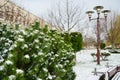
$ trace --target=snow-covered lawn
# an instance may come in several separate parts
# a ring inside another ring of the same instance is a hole
[[[109,65],[114,65],[112,66],[119,65],[120,63],[120,54],[110,54],[112,55],[108,57],[108,61],[101,61],[101,65],[97,65],[97,63],[92,61],[94,60],[93,59],[91,55],[89,54],[96,52],[96,50],[83,50],[81,51],[76,53],[76,64],[73,69],[74,69],[74,70],[76,74],[77,75],[75,80],[98,80],[99,76],[96,76],[91,72],[94,71],[94,68],[97,68],[98,71],[104,71],[104,72],[109,68],[106,68],[106,63],[109,63]],[[103,50],[100,52],[107,52],[107,50]]]

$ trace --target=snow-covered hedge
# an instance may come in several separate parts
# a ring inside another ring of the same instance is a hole
[[[14,30],[10,27],[9,27],[5,24],[0,23],[0,56],[1,54],[0,59],[1,60],[4,58],[6,58],[8,52],[11,45],[13,44],[14,40],[14,35],[15,37]]]
[[[107,52],[106,52],[101,52],[100,57],[103,61],[109,60],[107,59],[111,54]],[[92,58],[93,56],[94,61],[97,61],[97,54],[95,53],[91,53]]]
[[[59,32],[52,30],[48,30],[46,26],[43,30],[39,27],[39,23],[37,23],[24,30],[20,30],[14,31],[15,34],[14,39],[12,44],[9,48],[5,49],[8,50],[6,58],[2,58],[2,62],[0,59],[0,79],[5,80],[74,80],[75,76],[75,72],[74,74],[72,67],[74,66],[74,58],[75,56],[71,47],[71,45],[65,43],[64,40],[64,39]],[[14,34],[12,34],[8,36],[12,36]]]

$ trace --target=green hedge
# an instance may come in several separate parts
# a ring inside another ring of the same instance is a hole
[[[28,28],[24,30],[21,30],[19,27],[16,31],[16,29],[11,29],[9,30],[14,33],[8,34],[7,35],[8,30],[6,31],[5,31],[0,27],[2,34],[3,32],[8,36],[12,36],[12,39],[10,38],[12,40],[12,44],[6,49],[5,50],[7,50],[7,54],[6,58],[2,57],[1,59],[0,57],[0,80],[11,80],[9,79],[16,80],[56,80],[74,80],[75,78],[75,74],[72,68],[75,64],[74,57],[75,59],[75,55],[73,50],[71,44],[65,42],[64,39],[65,38],[60,35],[62,34],[54,30],[48,30],[47,27],[47,25],[44,29],[40,28],[39,23],[35,23],[35,24]],[[4,46],[6,44],[10,41],[6,41],[8,42],[3,43]],[[5,47],[0,45],[1,48],[2,46],[3,50],[4,48]],[[7,30],[8,25],[7,27],[5,27]],[[0,56],[2,56],[1,53]]]
[[[71,38],[72,47],[74,50],[74,52],[80,51],[82,48],[83,41],[81,33],[77,32],[73,32],[70,34]]]
[[[82,48],[83,41],[81,33],[77,32],[73,32],[69,33],[65,33],[61,35],[64,37],[64,41],[68,44],[71,44],[73,49],[74,49],[74,52],[80,51]]]
[[[104,49],[106,47],[105,43],[101,43],[100,46],[101,49]]]

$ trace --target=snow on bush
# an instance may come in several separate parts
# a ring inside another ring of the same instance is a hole
[[[25,55],[24,57],[28,59],[30,58],[29,55]]]
[[[43,71],[48,72],[47,68],[43,68]]]
[[[0,59],[2,58],[6,58],[7,55],[9,51],[9,49],[13,43],[14,41],[14,32],[12,28],[7,26],[8,25],[2,24],[0,22],[0,54],[1,58]]]
[[[9,78],[9,80],[15,80],[16,78],[16,76],[14,75],[10,75]]]
[[[20,42],[23,42],[25,40],[21,38],[18,38],[19,43]]]
[[[0,66],[0,70],[1,72],[4,68],[4,65]]]
[[[38,52],[39,57],[41,55],[43,55],[43,52]]]
[[[16,73],[19,74],[23,74],[24,71],[20,69],[16,69]]]
[[[37,78],[37,80],[43,80],[41,78]]]
[[[5,62],[7,65],[12,65],[14,63],[12,61],[8,60]]]
[[[12,42],[12,44],[10,43],[5,44],[9,46],[8,48],[3,50],[3,51],[6,50],[5,52],[10,54],[6,54],[6,57],[3,62],[2,60],[0,65],[1,66],[4,66],[4,69],[1,67],[2,71],[0,71],[0,78],[4,80],[6,80],[14,78],[12,75],[15,75],[15,78],[17,80],[56,80],[74,80],[75,78],[75,73],[74,73],[72,68],[75,64],[74,59],[75,55],[73,54],[73,50],[71,45],[64,42],[64,37],[61,36],[61,33],[58,32],[54,30],[48,30],[47,27],[46,27],[42,29],[40,28],[38,23],[35,24],[30,27],[23,30],[18,29],[12,32],[16,32],[12,35],[14,35],[13,40],[10,41],[10,40],[7,42]],[[2,48],[5,48],[3,45]],[[4,39],[3,37],[2,40]],[[4,75],[3,73],[4,71]],[[1,60],[3,59],[0,59]],[[11,64],[13,65],[10,65]],[[56,67],[57,66],[59,67]]]
[[[0,58],[0,63],[1,63],[5,60],[3,58]]]

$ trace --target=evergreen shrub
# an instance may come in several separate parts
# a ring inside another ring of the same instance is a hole
[[[101,43],[100,46],[101,49],[104,49],[106,47],[105,43]]]
[[[11,35],[13,40],[11,40],[12,44],[5,50],[8,50],[7,55],[7,57],[5,58],[0,59],[0,80],[74,80],[75,78],[75,74],[72,68],[75,64],[74,57],[75,59],[75,53],[74,55],[73,50],[71,44],[65,43],[64,38],[65,37],[62,37],[60,32],[53,30],[48,30],[47,25],[44,29],[40,28],[39,23],[36,22],[35,24],[30,27],[26,28],[25,30],[21,30],[20,28],[16,30],[12,30],[12,29],[9,31],[14,31],[14,35],[12,32]],[[7,31],[3,33],[7,34],[6,33]],[[2,48],[5,48],[3,45]],[[0,56],[2,56],[1,53]],[[1,31],[3,34],[2,30]],[[8,25],[7,27],[9,27]],[[1,30],[1,26],[0,28]],[[7,36],[9,36],[8,34]]]
[[[73,32],[70,34],[71,38],[72,47],[74,50],[74,52],[80,51],[82,48],[83,41],[82,36],[82,34],[78,32]]]

